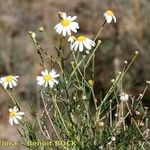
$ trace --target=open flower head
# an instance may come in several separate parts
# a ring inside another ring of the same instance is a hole
[[[111,23],[112,21],[113,20],[116,24],[116,18],[113,12],[114,11],[108,10],[103,14],[103,15],[107,23]]]
[[[9,88],[13,88],[13,87],[17,86],[17,84],[19,76],[15,76],[9,75],[10,76],[1,77],[0,80],[0,84],[2,84],[2,85],[6,90],[9,86]]]
[[[41,72],[42,76],[37,76],[36,80],[37,78],[37,83],[38,85],[46,87],[49,86],[50,86],[52,89],[54,85],[60,83],[55,79],[57,78],[61,75],[57,74],[55,70],[53,69],[50,71],[49,72],[46,68],[46,70]]]
[[[120,100],[123,101],[128,101],[129,99],[129,95],[123,92],[120,94]]]
[[[70,35],[71,35],[71,32],[75,32],[76,34],[77,30],[78,28],[79,30],[79,24],[76,22],[73,21],[78,17],[76,16],[72,16],[74,17],[68,16],[67,17],[66,13],[62,13],[61,17],[61,21],[54,27],[56,31],[58,34],[62,34],[63,36]]]
[[[77,37],[74,42],[73,42],[71,46],[71,50],[77,51],[78,49],[81,53],[84,49],[89,50],[93,47],[95,46],[95,42],[90,39],[87,37],[83,35],[82,35],[78,37]]]
[[[19,122],[19,120],[21,120],[23,115],[26,113],[22,112],[19,112],[19,108],[18,110],[17,106],[13,106],[15,107],[9,109],[9,122],[11,126],[15,123],[16,124],[20,123]]]

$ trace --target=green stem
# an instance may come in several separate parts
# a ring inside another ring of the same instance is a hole
[[[67,128],[64,120],[61,113],[56,101],[55,97],[53,96],[52,95],[54,105],[58,113],[61,120],[66,131],[69,136],[69,132]]]
[[[123,73],[121,73],[117,76],[115,81],[112,86],[109,90],[106,95],[102,101],[101,105],[98,107],[98,111],[96,119],[97,117],[97,120],[100,114],[101,109],[100,109],[102,105],[108,98],[112,93],[114,89],[120,80],[121,79],[123,78],[126,73],[129,69],[132,64],[136,58],[138,54],[138,53],[135,52],[135,54],[133,58],[128,66]]]
[[[98,31],[94,39],[94,41],[96,41],[100,34],[106,23],[106,21],[104,21],[102,25]]]
[[[10,94],[10,91],[6,89],[4,89],[5,91],[10,97],[14,103],[16,105],[18,106],[16,107],[19,107],[20,110],[21,107],[19,103],[15,98],[11,92]]]

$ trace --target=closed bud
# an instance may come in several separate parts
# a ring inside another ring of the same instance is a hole
[[[44,28],[43,27],[39,27],[38,31],[39,30],[41,32],[45,31],[44,30]]]
[[[94,85],[94,81],[90,79],[91,80],[88,80],[89,85],[92,86]]]

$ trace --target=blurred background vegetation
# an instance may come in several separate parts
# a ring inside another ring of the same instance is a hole
[[[115,24],[106,25],[99,38],[102,42],[99,53],[97,55],[96,75],[97,79],[95,83],[95,88],[105,92],[110,85],[110,80],[115,77],[115,73],[122,68],[124,64],[124,60],[130,61],[131,57],[135,50],[137,50],[141,53],[127,75],[125,81],[125,88],[130,94],[130,92],[136,96],[144,89],[145,80],[150,80],[149,76],[150,70],[150,29],[149,31],[150,23],[150,0],[104,0],[106,1],[98,0],[73,0],[75,1],[67,0],[1,0],[0,3],[0,77],[9,74],[17,75],[21,76],[20,81],[16,90],[18,95],[23,101],[24,106],[27,107],[26,103],[34,102],[38,105],[38,94],[36,88],[36,81],[32,80],[39,74],[41,70],[39,57],[27,31],[31,30],[38,33],[39,40],[44,49],[51,55],[55,55],[55,50],[50,43],[49,40],[53,42],[57,43],[57,35],[54,30],[54,27],[58,20],[57,12],[64,11],[68,14],[73,15],[77,15],[80,26],[79,32],[86,34],[92,38],[93,38],[104,21],[102,16],[105,10],[112,9],[117,17],[117,23]],[[0,88],[0,139],[19,139],[16,129],[9,126],[8,121],[8,108],[10,101],[9,97]],[[40,26],[44,27],[49,37],[49,39],[37,30]],[[148,102],[150,95],[148,90],[144,98],[144,105],[150,106]],[[48,60],[47,62],[47,68],[51,66]]]

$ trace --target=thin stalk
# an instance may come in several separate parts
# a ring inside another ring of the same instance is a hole
[[[122,112],[121,110],[122,114],[122,118],[121,116],[123,125],[124,129],[124,132],[126,130],[125,125],[124,112],[124,102],[121,102],[121,108]]]
[[[52,43],[49,38],[49,37],[45,31],[43,31],[43,32],[45,36],[45,38],[46,36],[48,40],[53,47],[59,52],[61,52],[61,50],[55,45],[57,44]]]
[[[137,128],[139,132],[143,138],[147,143],[150,147],[150,142],[148,141],[147,140],[144,136],[140,129],[139,129],[138,125],[133,117],[132,118],[132,119]],[[126,103],[127,105],[127,107],[130,113],[131,113],[131,110],[128,105],[128,103]],[[131,114],[131,115],[132,115],[133,114]]]
[[[110,127],[112,127],[112,100],[110,100]]]
[[[4,89],[5,91],[10,97],[14,103],[14,104],[18,106],[20,110],[21,107],[19,103],[15,98],[13,95],[14,94],[12,94],[8,91],[10,90]]]
[[[105,20],[100,28],[97,33],[94,39],[94,41],[96,41],[100,34],[106,23],[106,20]]]
[[[56,101],[55,97],[53,96],[52,95],[54,105],[58,113],[61,120],[66,131],[69,136],[69,132],[67,128],[64,120],[61,113]]]
[[[98,107],[98,111],[99,110],[97,114],[97,119],[98,119],[101,109],[100,109],[102,104],[105,102],[112,93],[114,89],[120,80],[121,79],[123,78],[126,73],[129,69],[132,64],[136,58],[138,54],[138,52],[135,52],[135,54],[133,58],[128,66],[123,73],[121,73],[117,76],[115,81],[112,86],[109,90],[106,95],[102,101],[101,105]]]
[[[94,75],[95,69],[95,54],[94,52],[92,59],[92,78],[94,82],[94,78],[95,74]],[[104,21],[104,22],[98,31],[98,33],[96,35],[94,39],[94,43],[96,41],[100,34],[106,23],[106,21]]]
[[[47,136],[44,132],[42,128],[42,125],[41,125],[39,117],[37,115],[37,119],[40,129],[40,130],[44,137],[48,138],[47,139],[51,140],[51,138]]]
[[[87,62],[88,63],[86,63],[84,68],[86,69],[88,66],[94,54],[98,48],[101,43],[101,41],[98,41],[98,42],[92,53],[89,58]]]
[[[56,129],[51,118],[47,109],[46,106],[44,99],[43,92],[41,90],[41,97],[44,107],[46,114],[50,122],[50,124],[51,124],[54,131],[56,135],[59,140],[62,139],[58,136],[60,135],[58,134]]]
[[[83,56],[83,57],[75,67],[70,76],[69,81],[70,81],[72,77],[75,73],[76,71],[82,63],[86,57],[86,55]]]

